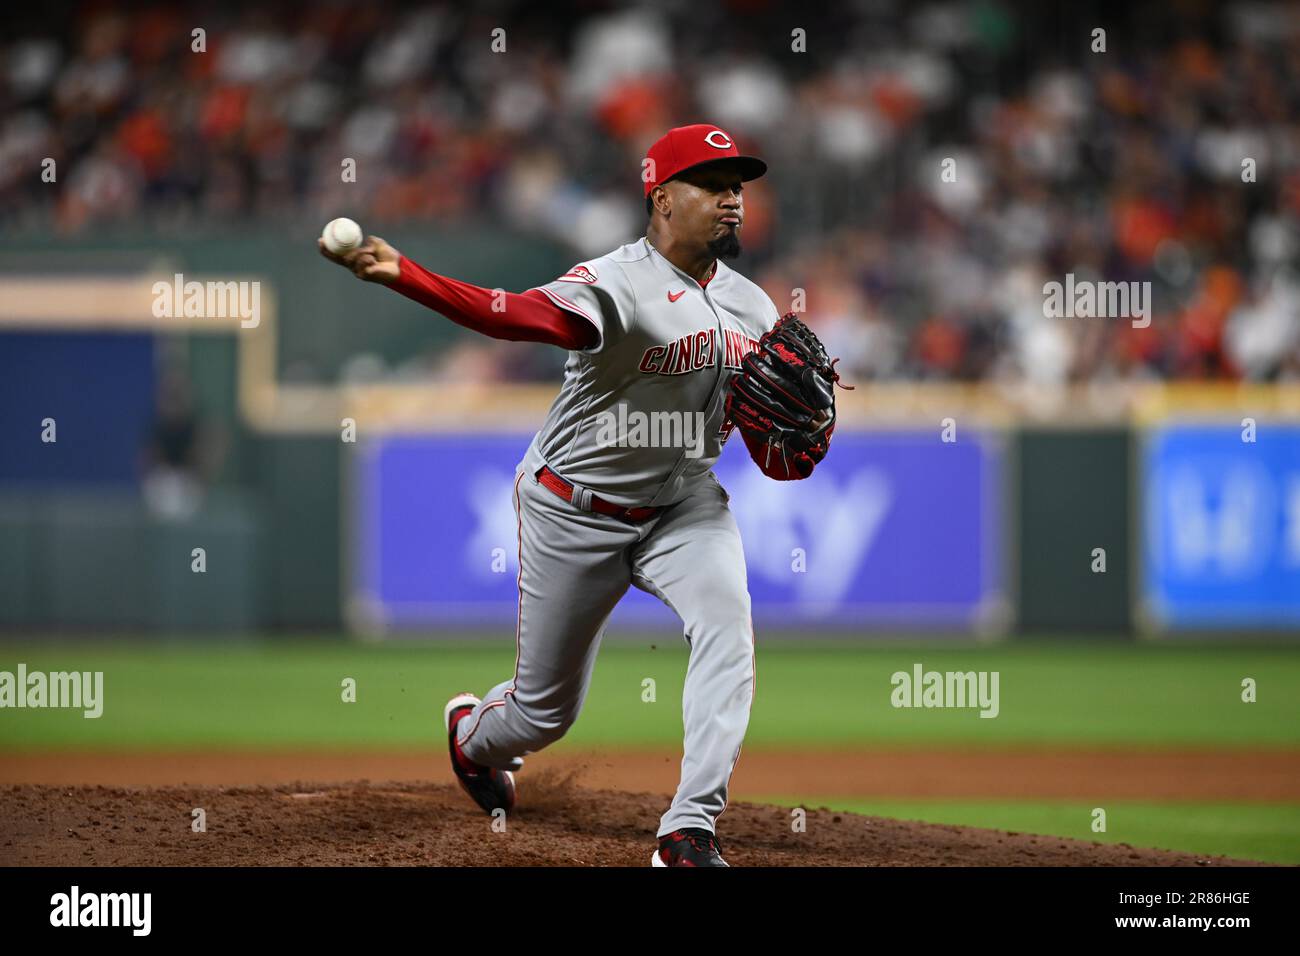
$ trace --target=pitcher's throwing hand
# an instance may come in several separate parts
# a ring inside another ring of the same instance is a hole
[[[394,284],[399,276],[399,261],[402,254],[379,236],[367,236],[361,245],[347,253],[339,254],[332,253],[327,247],[323,238],[318,238],[318,248],[322,256],[349,269],[359,278],[388,285]]]

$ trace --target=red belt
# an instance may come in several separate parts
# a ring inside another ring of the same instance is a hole
[[[639,523],[648,520],[658,514],[661,509],[657,507],[642,507],[626,508],[605,500],[592,493],[590,501],[590,511],[632,523]],[[538,476],[539,483],[572,504],[574,486],[560,477],[548,467],[543,467]]]

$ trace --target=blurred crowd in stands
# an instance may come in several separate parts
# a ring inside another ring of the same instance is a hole
[[[753,0],[643,3],[357,4],[325,1],[288,4],[77,5],[72,15],[15,11],[0,43],[0,233],[8,239],[36,229],[75,235],[98,226],[134,223],[164,235],[250,221],[315,226],[343,212],[377,233],[394,224],[487,222],[561,241],[581,260],[641,236],[645,222],[639,164],[647,145],[673,124],[716,121],[771,164],[771,175],[747,187],[746,255],[737,266],[761,283],[783,311],[798,297],[849,380],[1300,379],[1300,8],[1293,4],[1174,2],[1091,16],[1087,4],[887,1],[789,5]],[[1152,324],[1140,329],[1123,318],[1045,318],[1043,284],[1076,278],[1152,283]],[[500,346],[466,341],[456,359],[491,377]],[[58,188],[37,187],[44,158],[56,160]],[[356,182],[341,182],[343,160],[355,160]]]

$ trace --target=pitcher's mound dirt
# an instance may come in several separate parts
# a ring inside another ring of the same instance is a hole
[[[531,777],[526,795],[502,832],[494,832],[491,819],[476,810],[454,784],[360,782],[243,788],[156,788],[13,786],[0,793],[0,865],[177,865],[647,866],[655,845],[653,834],[666,799],[662,795],[586,789],[571,777],[545,771]],[[718,825],[726,859],[736,866],[1076,865],[1119,866],[1221,865],[1241,861],[954,826],[926,824],[808,809],[805,832],[792,833],[790,808],[740,803],[730,805]],[[206,832],[194,832],[195,809],[202,809]]]

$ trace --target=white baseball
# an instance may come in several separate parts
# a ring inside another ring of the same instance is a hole
[[[362,230],[358,223],[348,218],[337,218],[326,224],[322,233],[322,238],[327,250],[333,254],[340,255],[346,254],[360,245],[362,241]]]

